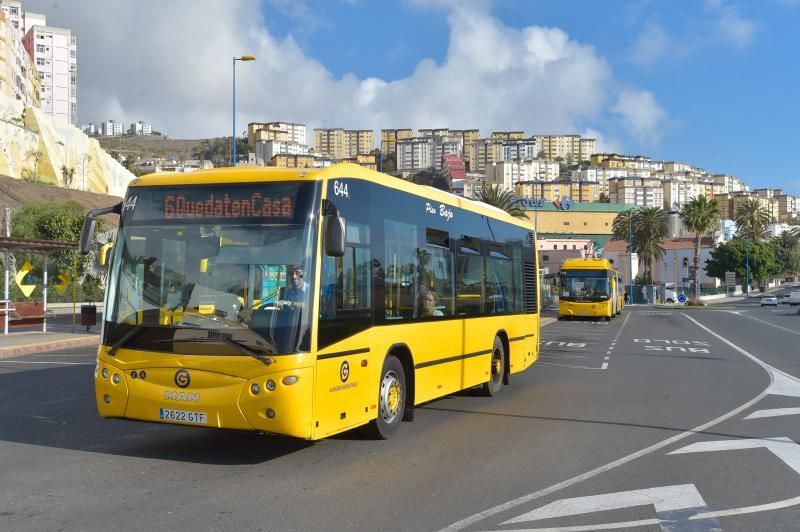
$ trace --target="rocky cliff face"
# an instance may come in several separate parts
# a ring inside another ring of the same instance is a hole
[[[61,187],[123,197],[127,185],[135,176],[101,148],[97,140],[89,137],[73,126],[47,115],[37,108],[25,107],[20,101],[0,95],[0,174],[25,181],[55,185]]]

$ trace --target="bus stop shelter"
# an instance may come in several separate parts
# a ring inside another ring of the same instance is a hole
[[[0,237],[0,251],[4,251],[4,296],[3,300],[4,306],[2,310],[4,315],[3,320],[4,324],[3,333],[7,335],[9,327],[9,313],[14,310],[10,305],[9,268],[9,253],[25,253],[44,255],[43,272],[43,308],[44,314],[42,331],[47,333],[47,319],[46,315],[47,309],[48,265],[48,257],[51,252],[67,250],[78,250],[78,242],[63,242],[44,240],[23,239],[8,237]]]

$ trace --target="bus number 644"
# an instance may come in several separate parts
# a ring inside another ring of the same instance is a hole
[[[344,183],[340,183],[339,181],[334,181],[334,192],[335,196],[339,197],[345,197],[349,200],[348,184]]]

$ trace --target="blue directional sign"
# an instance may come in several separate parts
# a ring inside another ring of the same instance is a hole
[[[682,304],[686,302],[687,298],[685,294],[681,294],[677,296],[677,298],[678,302]]]

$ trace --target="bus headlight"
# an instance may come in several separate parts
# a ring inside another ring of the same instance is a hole
[[[274,391],[276,387],[276,385],[274,381],[270,379],[269,381],[268,379],[265,385],[265,386],[268,391]]]
[[[112,378],[112,382],[115,384],[119,384],[120,380],[120,378],[119,374],[114,374]]]
[[[257,383],[253,383],[251,386],[251,390],[250,390],[253,395],[258,395],[260,392],[260,387]]]
[[[101,373],[103,378],[108,378],[109,374],[109,372],[108,368],[103,368]]]

